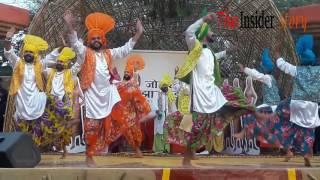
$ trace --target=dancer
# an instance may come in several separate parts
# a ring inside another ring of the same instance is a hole
[[[72,105],[73,100],[74,86],[75,83],[72,76],[72,72],[70,68],[70,61],[75,57],[75,53],[71,48],[65,47],[63,48],[59,48],[58,53],[56,48],[51,54],[53,55],[57,54],[56,67],[47,70],[47,84],[46,86],[47,102],[44,114],[40,117],[41,124],[43,124],[45,128],[43,128],[43,135],[46,140],[44,145],[55,146],[59,150],[63,149],[63,153],[61,158],[65,158],[67,154],[66,146],[70,143],[72,133],[71,129],[68,124],[72,117],[73,109],[72,111],[73,103]]]
[[[288,161],[293,154],[292,149],[296,149],[304,156],[305,166],[310,167],[311,163],[309,159],[312,155],[316,127],[320,126],[320,121],[318,111],[318,104],[320,101],[320,79],[319,81],[320,73],[320,66],[318,66],[315,55],[312,49],[314,41],[312,35],[303,35],[298,40],[296,44],[296,51],[300,59],[300,66],[295,66],[285,61],[280,55],[281,44],[277,47],[275,55],[277,66],[280,70],[293,77],[294,77],[293,86],[293,90],[291,96],[291,100],[287,100],[280,103],[277,108],[277,116],[279,123],[277,128],[279,137],[284,148],[287,152],[287,159]]]
[[[184,137],[184,131],[185,130],[181,129],[180,125],[182,121],[185,116],[190,116],[190,87],[186,83],[182,82],[177,79],[175,79],[172,86],[173,91],[178,95],[177,99],[178,105],[178,110],[176,107],[172,108],[177,111],[175,111],[171,112],[166,118],[164,125],[164,136],[168,144],[172,144],[181,145],[185,146],[186,144]],[[176,75],[178,73],[179,67],[176,67],[175,72]],[[176,103],[175,101],[171,106],[175,106]]]
[[[320,70],[319,66],[316,66],[316,59],[312,50],[313,44],[313,37],[310,35],[305,35],[300,37],[296,45],[296,51],[300,58],[300,66],[295,66],[287,62],[282,58],[280,56],[280,49],[283,43],[279,43],[275,53],[277,67],[282,71],[294,77],[293,86],[293,91],[290,99],[280,102],[273,117],[270,117],[267,122],[263,122],[252,120],[250,124],[245,127],[246,131],[255,136],[260,141],[275,145],[286,150],[287,154],[285,161],[289,161],[293,154],[292,150],[294,149],[300,152],[304,156],[305,166],[310,167],[311,163],[309,159],[312,154],[312,149],[314,141],[314,129],[320,125],[320,122],[318,112],[318,106],[320,90],[319,88],[320,82],[319,80]]]
[[[154,128],[155,132],[154,137],[154,142],[153,151],[156,152],[162,152],[166,153],[170,152],[170,146],[167,142],[167,140],[164,136],[164,123],[166,118],[171,112],[175,112],[177,110],[176,107],[175,103],[176,99],[170,87],[171,86],[173,82],[171,78],[168,74],[164,74],[162,79],[159,84],[160,91],[158,95],[158,112],[156,120],[155,118]]]
[[[273,63],[270,57],[269,56],[269,49],[264,49],[261,56],[262,61],[260,67],[260,69],[263,73],[258,72],[257,70],[248,68],[243,66],[242,64],[238,64],[241,71],[245,73],[250,77],[263,83],[263,104],[257,107],[257,110],[262,113],[272,114],[275,110],[280,101],[279,91],[276,80],[272,74],[274,67]],[[249,125],[253,126],[253,123],[268,123],[266,124],[261,124],[258,126],[264,127],[268,126],[269,121],[263,122],[256,122],[254,116],[249,116],[243,119],[243,123],[245,128]],[[234,135],[237,138],[241,139],[245,136],[245,130],[244,128],[241,132]],[[253,132],[251,130],[249,135],[248,133],[246,136],[251,137]]]
[[[8,94],[15,97],[15,111],[14,115],[16,130],[31,134],[36,145],[40,146],[43,142],[43,137],[41,124],[38,118],[43,114],[46,103],[46,97],[42,73],[45,68],[55,59],[49,55],[42,59],[40,57],[39,52],[47,50],[48,46],[46,41],[39,37],[31,35],[26,35],[24,39],[24,45],[22,51],[22,56],[21,58],[16,55],[11,45],[11,40],[16,29],[12,28],[6,34],[4,54],[13,70],[12,78]]]
[[[111,121],[106,122],[106,126],[110,126],[110,132],[107,143],[109,144],[114,141],[119,137],[123,135],[128,143],[136,152],[135,157],[143,157],[140,147],[142,142],[142,133],[140,127],[140,120],[150,112],[151,110],[150,106],[147,100],[142,94],[138,85],[138,83],[134,78],[134,71],[141,70],[145,67],[144,66],[136,65],[137,62],[143,61],[142,57],[135,55],[128,57],[126,69],[124,73],[123,82],[119,83],[117,87],[121,98],[121,101],[116,104],[113,109],[111,113],[112,116]]]
[[[81,65],[80,78],[80,84],[85,96],[86,116],[84,123],[85,128],[85,137],[87,146],[86,151],[86,161],[88,166],[92,167],[96,166],[93,156],[96,152],[104,149],[106,145],[106,137],[108,129],[103,125],[111,119],[110,114],[114,105],[121,100],[120,96],[115,85],[113,83],[112,85],[113,75],[112,59],[119,59],[128,55],[131,51],[143,32],[143,27],[140,21],[138,19],[136,26],[137,31],[134,37],[129,40],[125,45],[119,48],[109,49],[106,48],[106,41],[105,34],[114,28],[115,22],[111,16],[101,13],[91,13],[86,18],[85,23],[88,30],[87,41],[88,47],[84,46],[78,39],[76,31],[74,30],[73,23],[74,19],[72,14],[69,10],[65,15],[64,18],[70,33],[70,39],[71,45],[79,57],[76,62]]]
[[[235,112],[242,109],[241,107],[233,106],[233,104],[228,104],[226,99],[219,88],[215,83],[219,84],[220,78],[214,78],[220,76],[217,59],[223,58],[226,54],[226,50],[221,52],[213,54],[207,46],[214,41],[213,36],[213,32],[211,31],[208,23],[212,22],[216,16],[213,12],[200,19],[190,26],[188,28],[185,33],[186,42],[190,51],[187,57],[185,64],[180,69],[176,76],[179,79],[189,84],[191,83],[191,108],[193,115],[193,125],[190,133],[186,133],[187,145],[187,151],[184,156],[183,164],[187,166],[191,165],[191,159],[193,152],[202,145],[206,144],[208,139],[222,134],[223,126],[224,128],[229,121],[220,121],[223,119],[230,119],[234,115],[230,112]],[[215,115],[222,117],[215,120]],[[219,115],[216,114],[219,110]],[[228,105],[223,108],[224,105]],[[212,123],[214,127],[212,128]]]

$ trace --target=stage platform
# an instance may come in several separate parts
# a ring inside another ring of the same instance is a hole
[[[284,157],[266,156],[256,156],[252,157],[244,156],[200,156],[198,160],[192,160],[193,167],[189,168],[185,168],[181,166],[181,156],[147,155],[143,158],[134,158],[129,155],[123,154],[118,154],[99,156],[95,158],[99,167],[95,168],[87,168],[85,162],[85,155],[70,155],[65,159],[60,159],[60,155],[54,154],[50,155],[42,155],[42,159],[39,165],[35,168],[0,169],[0,180],[11,180],[15,179],[28,180],[199,180],[236,180],[240,179],[251,180],[313,180],[320,179],[320,157],[317,156],[312,158],[313,168],[304,168],[302,157],[295,157],[289,162],[283,162]]]

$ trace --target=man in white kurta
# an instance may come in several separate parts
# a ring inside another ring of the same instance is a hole
[[[16,110],[14,113],[14,118],[17,130],[31,134],[35,143],[39,146],[42,140],[42,134],[40,122],[36,120],[43,114],[45,108],[46,102],[46,95],[44,92],[44,85],[42,79],[42,72],[50,63],[54,63],[54,59],[51,55],[47,55],[44,59],[40,60],[39,51],[43,51],[47,49],[48,45],[44,40],[39,37],[34,36],[30,35],[26,35],[24,41],[23,54],[23,58],[18,57],[15,53],[10,40],[12,36],[14,31],[10,30],[7,34],[7,38],[5,44],[4,55],[8,60],[10,65],[13,69],[13,73],[9,93],[12,96],[14,96],[15,102],[15,106]]]
[[[191,89],[191,110],[193,113],[193,125],[191,133],[186,133],[187,143],[187,151],[184,157],[183,165],[190,165],[190,160],[193,153],[201,146],[206,144],[211,132],[210,124],[214,119],[214,113],[223,107],[227,102],[218,86],[215,85],[214,68],[216,59],[220,59],[226,55],[226,50],[219,53],[213,54],[211,50],[207,47],[209,43],[213,43],[213,33],[210,29],[208,23],[213,21],[215,14],[210,14],[200,19],[190,26],[188,28],[185,33],[185,38],[190,52],[187,60],[197,61],[192,70],[190,79]],[[183,66],[179,71],[177,76],[180,79],[178,74],[184,70]]]
[[[113,18],[108,15],[101,13],[93,13],[88,15],[85,23],[88,30],[87,41],[88,47],[84,46],[83,43],[78,40],[77,33],[75,32],[72,24],[73,18],[72,14],[69,11],[64,17],[70,32],[70,41],[71,45],[78,55],[77,62],[81,66],[80,77],[80,83],[84,93],[85,99],[86,115],[86,119],[84,124],[85,128],[85,137],[87,145],[86,152],[88,166],[96,166],[92,156],[99,151],[103,150],[108,143],[108,134],[110,134],[111,128],[106,126],[110,123],[112,109],[116,103],[120,101],[120,96],[115,85],[112,82],[112,60],[123,58],[129,54],[140,37],[142,35],[143,29],[141,22],[137,21],[137,34],[132,38],[122,47],[110,49],[105,49],[106,43],[105,34],[111,30],[115,24]]]

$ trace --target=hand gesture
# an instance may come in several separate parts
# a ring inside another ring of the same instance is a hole
[[[177,66],[176,65],[175,72],[175,74],[176,76],[179,70],[179,67]]]
[[[136,23],[136,31],[137,33],[142,34],[144,32],[144,28],[141,21],[140,20],[139,18]]]
[[[140,38],[144,31],[144,28],[141,21],[138,19],[136,23],[136,33],[133,38],[133,41],[137,42]]]
[[[209,14],[206,16],[205,16],[203,20],[205,21],[203,22],[209,23],[213,22],[216,16],[216,14],[215,13],[211,13]]]
[[[11,39],[15,33],[16,30],[15,27],[11,27],[7,33],[6,34],[6,39]]]
[[[72,24],[74,21],[74,17],[71,11],[69,10],[68,9],[65,13],[63,18],[68,25]]]
[[[237,62],[237,64],[241,72],[245,72],[244,71],[245,68],[243,64]]]
[[[283,42],[281,41],[276,45],[275,50],[275,54],[274,52],[275,58],[276,60],[280,58],[281,57],[280,53],[282,48],[283,48]]]

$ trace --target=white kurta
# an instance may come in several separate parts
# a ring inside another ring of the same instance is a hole
[[[52,88],[50,93],[51,95],[59,97],[60,100],[62,100],[65,94],[64,85],[64,71],[60,72],[56,72],[56,73],[52,81]]]
[[[20,88],[17,93],[15,97],[15,102],[16,110],[14,116],[15,119],[28,120],[34,120],[40,117],[43,113],[45,108],[46,102],[46,96],[45,92],[40,92],[36,84],[36,81],[34,69],[34,65],[25,63],[25,68],[23,80]],[[8,60],[11,67],[15,69],[17,64],[20,59],[14,52],[13,48],[8,51],[4,50],[4,55]],[[49,54],[44,58],[46,59],[41,60],[44,70],[48,64],[54,62],[54,57]]]
[[[265,84],[270,88],[272,87],[272,79],[270,75],[261,73],[259,72],[255,69],[251,69],[246,67],[244,70],[244,73],[249,76],[252,77],[253,80],[256,80],[261,82]],[[258,106],[257,107],[257,108],[261,108],[270,106],[272,109],[274,113],[275,111],[277,106],[275,105],[269,106],[271,105],[266,104],[262,104]]]
[[[210,49],[206,48],[203,48],[201,55],[196,66],[193,71],[192,76],[192,95],[193,111],[201,113],[213,113],[220,109],[227,101],[223,95],[220,89],[214,83],[215,80],[214,75],[214,57]],[[186,40],[189,50],[192,50],[195,44],[196,40],[195,32],[203,23],[202,18],[190,26],[185,32]],[[218,60],[226,55],[226,51],[223,51],[214,55]]]
[[[164,123],[166,118],[169,114],[177,111],[177,106],[176,108],[175,102],[172,102],[169,107],[168,95],[162,92],[159,92],[158,99],[158,109],[162,115],[161,114],[161,118],[155,120],[154,133],[157,134],[163,134],[163,129]],[[160,102],[163,105],[161,106],[160,107]]]
[[[110,76],[107,63],[104,56],[100,53],[95,52],[96,59],[95,76],[93,81],[91,85],[84,93],[85,98],[86,114],[87,118],[97,119],[101,119],[106,117],[110,114],[112,109],[115,104],[121,100],[120,96],[115,85],[109,83]],[[84,62],[86,48],[83,43],[78,40],[76,32],[70,35],[70,41],[73,48],[76,52],[78,57],[76,62],[81,66]],[[111,53],[112,59],[119,59],[123,58],[129,54],[133,48],[135,44],[131,38],[124,46],[118,48],[110,49]]]
[[[290,121],[302,127],[309,128],[314,128],[320,126],[320,121],[318,111],[318,104],[314,102],[309,101],[297,100],[293,100],[292,98],[290,105]],[[282,58],[277,59],[277,67],[282,71],[294,77],[297,75],[297,67],[287,62]]]

